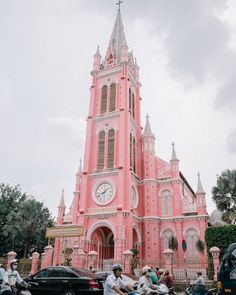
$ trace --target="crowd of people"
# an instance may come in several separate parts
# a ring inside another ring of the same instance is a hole
[[[145,294],[145,295],[157,293],[158,295],[164,288],[168,294],[173,289],[173,278],[168,271],[159,270],[158,268],[154,269],[148,266],[143,267],[141,276],[135,288],[131,285],[126,285],[124,280],[122,280],[122,266],[119,264],[114,264],[112,270],[114,272],[107,277],[104,289],[104,295],[114,295],[117,293],[121,295],[126,295],[129,293],[129,295],[140,294]],[[128,293],[124,292],[126,289]]]

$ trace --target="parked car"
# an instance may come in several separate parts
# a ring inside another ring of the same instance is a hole
[[[29,282],[37,283],[36,285],[32,285],[31,290],[32,295],[92,295],[90,294],[99,295],[103,295],[103,281],[104,279],[86,269],[77,268],[65,266],[56,266],[54,267],[50,267],[43,269],[36,273],[24,279],[26,282],[31,283]]]

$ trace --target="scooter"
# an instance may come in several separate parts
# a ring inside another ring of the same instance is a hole
[[[217,292],[217,288],[212,288],[210,289],[206,289],[205,293],[203,294],[206,295],[215,295],[219,294]],[[192,284],[185,290],[185,294],[188,295],[192,295],[193,293],[193,289],[194,285]]]
[[[33,282],[27,283],[24,281],[23,280],[20,284],[16,283],[16,287],[12,287],[12,293],[16,295],[32,295],[30,291],[29,290],[32,285],[38,285],[38,284]]]

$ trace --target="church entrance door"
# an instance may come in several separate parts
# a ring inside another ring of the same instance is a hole
[[[98,266],[97,264],[98,269],[103,270],[111,270],[114,258],[114,236],[112,231],[108,227],[102,226],[103,227],[96,228],[92,234],[91,239],[90,250],[95,250],[98,254]]]

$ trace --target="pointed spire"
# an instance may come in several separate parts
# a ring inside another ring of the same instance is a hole
[[[203,189],[200,178],[200,174],[198,171],[198,180],[197,189],[196,193],[205,193],[205,191]]]
[[[64,189],[62,189],[62,193],[60,203],[58,207],[65,208],[64,194]]]
[[[125,37],[124,29],[121,16],[120,7],[121,2],[120,0],[117,4],[119,5],[115,23],[114,25],[110,39],[108,48],[112,48],[112,50],[114,53],[116,57],[117,62],[120,62],[121,47],[125,45],[127,46],[126,40]]]
[[[173,141],[172,143],[172,154],[171,161],[178,161],[178,160],[175,150],[175,146],[174,148],[175,145]]]
[[[96,54],[94,55],[101,56],[99,48],[99,46],[98,44]]]
[[[146,118],[146,122],[144,130],[144,133],[145,135],[152,134],[152,133],[149,120],[149,116],[147,113]]]

